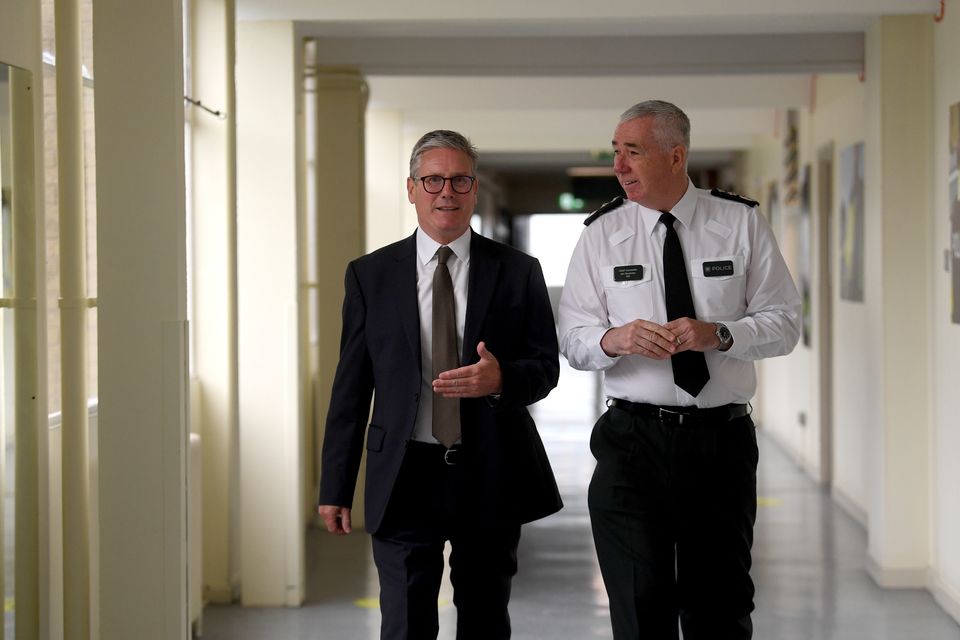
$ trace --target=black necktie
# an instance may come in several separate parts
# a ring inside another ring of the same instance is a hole
[[[660,219],[666,229],[666,233],[663,248],[663,266],[666,308],[668,321],[683,317],[696,318],[696,316],[682,249],[677,232],[672,225],[676,219],[670,212],[662,212]],[[671,358],[675,384],[694,397],[698,395],[709,379],[709,373],[703,352],[690,350],[673,354]]]
[[[453,251],[447,246],[441,246],[437,252],[438,263],[433,276],[432,293],[432,374],[435,381],[441,372],[457,368],[459,364],[457,341],[455,302],[452,280],[446,263]],[[434,393],[433,398],[432,425],[432,435],[449,449],[460,436],[460,402],[458,398],[446,398],[439,394]]]

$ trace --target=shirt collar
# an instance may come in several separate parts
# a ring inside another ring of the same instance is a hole
[[[674,207],[670,211],[674,217],[685,226],[690,226],[694,215],[698,198],[697,191],[691,180],[688,176],[688,181],[687,188],[684,194]],[[638,204],[641,220],[648,235],[653,235],[662,212],[658,210],[650,209]]]
[[[416,233],[417,253],[421,264],[426,265],[434,258],[438,248],[442,245],[433,239],[422,230],[419,226]],[[469,264],[471,236],[472,231],[469,227],[462,235],[455,240],[447,244],[460,262],[464,264]]]

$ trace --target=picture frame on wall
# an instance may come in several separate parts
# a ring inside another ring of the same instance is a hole
[[[840,298],[847,301],[860,302],[864,301],[864,171],[864,142],[858,142],[843,149],[840,154],[840,201],[839,224],[840,284]]]

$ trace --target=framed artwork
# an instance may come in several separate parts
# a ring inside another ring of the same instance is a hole
[[[950,299],[951,319],[953,323],[960,324],[960,183],[960,137],[960,102],[950,106],[949,149],[949,172],[948,176],[949,190],[950,239],[949,258],[951,277]]]
[[[800,175],[800,204],[799,208],[797,237],[798,247],[798,271],[795,275],[802,301],[802,340],[804,346],[809,347],[811,343],[812,325],[812,304],[811,299],[812,273],[812,238],[811,189],[811,165],[807,164],[802,167]]]
[[[781,234],[780,227],[780,206],[778,181],[772,181],[767,185],[765,211],[771,228],[775,236],[779,239]]]
[[[793,206],[784,206],[782,214],[782,234],[779,240],[782,253],[802,299],[802,345],[809,347],[811,343],[812,326],[811,281],[812,221],[810,190],[811,165],[807,164],[801,167],[798,173],[797,203]]]
[[[840,291],[841,299],[857,302],[864,302],[864,142],[859,142],[842,150],[840,154],[840,209],[839,213]]]
[[[798,137],[799,117],[797,110],[791,109],[786,112],[786,127],[783,148],[783,191],[781,201],[785,207],[798,206],[800,197]]]

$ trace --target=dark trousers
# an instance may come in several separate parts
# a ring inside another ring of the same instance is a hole
[[[498,526],[494,523],[480,525],[470,517],[470,506],[464,498],[464,473],[461,465],[450,466],[444,463],[442,446],[412,444],[407,450],[382,526],[373,537],[373,552],[380,579],[381,640],[434,640],[438,634],[438,597],[443,571],[443,551],[446,540],[451,542],[450,567],[457,617],[457,640],[507,640],[511,634],[508,606],[512,579],[517,570],[517,549],[520,533],[520,525]]]
[[[609,597],[614,640],[677,640],[679,622],[685,640],[739,640],[751,638],[754,585],[749,574],[756,509],[756,473],[758,454],[755,427],[749,417],[688,427],[664,424],[657,419],[611,408],[596,422],[591,439],[591,449],[598,462],[590,486],[588,499],[595,544],[602,574]]]

